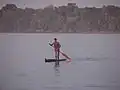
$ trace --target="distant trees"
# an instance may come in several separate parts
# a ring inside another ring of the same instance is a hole
[[[27,8],[23,9],[17,8],[17,6],[13,4],[6,4],[0,11],[0,32],[40,32],[86,32],[90,31],[90,32],[94,31],[101,32],[99,31],[112,32],[120,32],[120,8],[112,5],[104,6],[102,8],[90,7],[80,8],[74,3],[68,3],[68,5],[64,6],[55,7],[52,5],[50,5],[46,7],[43,9],[37,9]]]

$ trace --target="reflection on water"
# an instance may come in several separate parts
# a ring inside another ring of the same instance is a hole
[[[60,66],[59,62],[55,62],[54,68],[55,72],[55,76],[60,76],[60,72],[59,68]]]

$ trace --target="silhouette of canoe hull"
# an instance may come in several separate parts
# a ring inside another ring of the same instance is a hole
[[[66,59],[58,59],[60,60],[52,59],[46,59],[45,57],[45,62],[53,62],[62,61],[66,61]]]

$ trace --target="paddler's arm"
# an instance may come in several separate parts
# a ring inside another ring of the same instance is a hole
[[[61,45],[58,41],[59,47],[60,49]]]
[[[50,43],[49,43],[50,46],[53,46],[53,42],[52,44]]]

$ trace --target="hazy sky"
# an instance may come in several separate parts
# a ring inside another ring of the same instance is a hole
[[[48,5],[52,4],[56,6],[57,4],[57,6],[60,5],[64,5],[68,3],[69,2],[73,2],[78,3],[76,4],[80,7],[89,6],[93,6],[100,7],[104,4],[105,5],[111,4],[109,5],[113,4],[111,5],[119,5],[120,7],[120,0],[71,0],[73,1],[69,0],[0,0],[0,7],[1,7],[8,3],[12,3],[17,5],[17,6],[22,8],[26,7],[37,8],[42,8]]]

